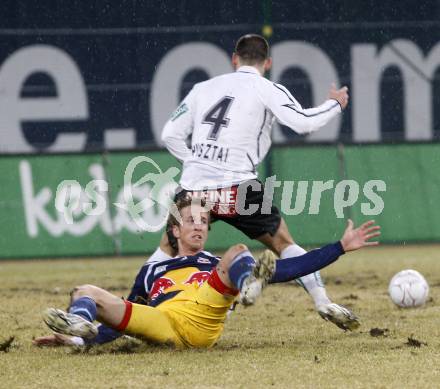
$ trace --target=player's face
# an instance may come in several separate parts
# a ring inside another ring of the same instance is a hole
[[[209,215],[205,208],[204,208],[199,205],[193,205],[181,209],[182,225],[176,226],[174,230],[174,234],[179,241],[179,250],[185,250],[198,251],[203,249],[208,236],[209,219]]]

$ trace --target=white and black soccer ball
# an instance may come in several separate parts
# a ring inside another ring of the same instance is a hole
[[[426,302],[429,292],[429,287],[427,282],[423,276],[418,272],[411,269],[401,271],[394,275],[389,284],[389,294],[392,301],[397,305],[405,308],[418,307],[422,305]]]

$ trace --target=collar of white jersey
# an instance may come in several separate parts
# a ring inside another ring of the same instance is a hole
[[[252,66],[245,65],[240,67],[235,71],[237,72],[248,73],[257,74],[255,75],[260,75],[260,73],[256,68]]]

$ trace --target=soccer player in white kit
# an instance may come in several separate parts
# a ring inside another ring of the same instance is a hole
[[[176,110],[163,129],[162,138],[168,150],[184,164],[180,184],[183,190],[178,196],[203,192],[219,193],[218,188],[228,188],[228,198],[234,202],[238,186],[245,186],[247,204],[259,204],[258,210],[250,215],[243,215],[227,205],[226,209],[213,208],[212,218],[222,220],[234,226],[251,238],[259,240],[282,258],[294,257],[304,254],[305,250],[295,243],[284,220],[275,206],[271,206],[269,212],[261,212],[265,189],[257,179],[256,167],[263,160],[271,145],[271,132],[275,120],[300,134],[311,133],[321,128],[348,105],[348,88],[330,88],[328,100],[314,108],[304,109],[285,87],[262,77],[272,64],[267,41],[261,35],[249,34],[238,39],[232,61],[235,72],[221,75],[195,85]],[[315,272],[298,280],[311,296],[321,317],[334,323],[340,328],[352,330],[359,326],[358,318],[345,307],[332,303],[328,297],[319,272]],[[168,259],[172,252],[164,235],[160,248],[153,254],[156,260],[163,256]],[[190,148],[186,143],[190,136]]]

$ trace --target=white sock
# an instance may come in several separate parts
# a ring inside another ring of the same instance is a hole
[[[160,247],[158,247],[154,253],[147,259],[147,262],[152,261],[156,261],[158,262],[168,260],[173,258],[163,251],[162,251]]]
[[[331,303],[328,297],[322,280],[319,271],[317,272],[304,276],[296,280],[310,295],[313,299],[316,307]],[[307,252],[303,248],[296,244],[293,244],[284,249],[281,253],[281,259],[295,257],[305,254]]]

